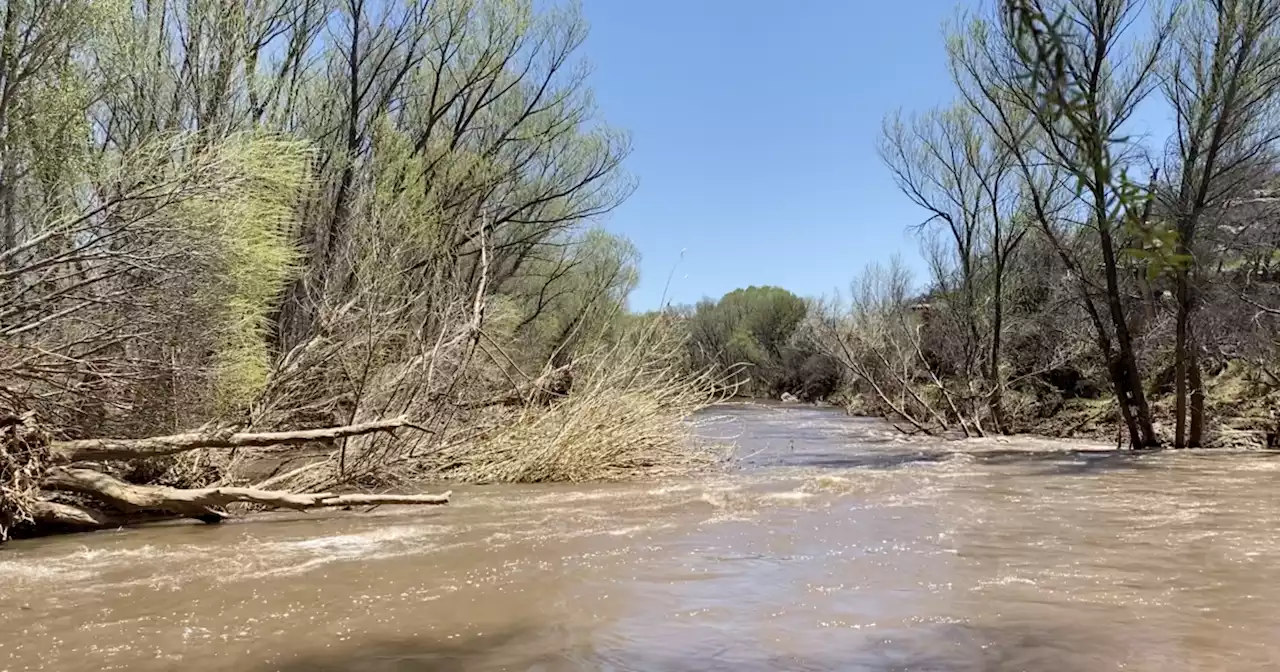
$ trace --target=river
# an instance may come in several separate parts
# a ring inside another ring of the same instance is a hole
[[[906,439],[875,422],[812,407],[720,406],[701,419],[703,434],[736,439],[743,465],[730,473],[662,483],[464,487],[449,507],[261,516],[216,527],[184,524],[17,542],[0,551],[0,670],[360,671],[455,670],[822,670],[956,672],[1043,672],[1264,670],[1280,667],[1280,456],[1260,453],[1114,454],[1081,445],[1020,438],[948,443]]]

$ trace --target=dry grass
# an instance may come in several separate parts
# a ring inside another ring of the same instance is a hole
[[[477,483],[617,480],[635,477],[687,473],[715,465],[726,457],[720,449],[696,440],[690,416],[715,401],[716,380],[710,374],[689,375],[682,368],[680,341],[667,332],[659,319],[622,338],[620,344],[598,350],[574,362],[574,385],[567,396],[547,407],[527,407],[505,418],[505,422],[486,435],[435,450],[416,465],[423,475]]]

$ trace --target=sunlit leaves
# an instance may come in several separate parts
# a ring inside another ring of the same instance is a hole
[[[742,377],[751,379],[755,392],[767,394],[779,392],[773,389],[783,381],[784,373],[781,369],[794,334],[808,313],[808,307],[802,299],[779,287],[752,287],[731,291],[717,301],[705,300],[699,303],[689,321],[691,358],[696,368],[710,366],[722,371],[737,371],[742,365],[748,367],[738,372]]]
[[[252,135],[235,135],[199,151],[185,168],[201,183],[190,197],[177,204],[172,216],[181,218],[194,246],[205,246],[213,276],[207,279],[202,300],[219,307],[215,341],[215,383],[217,399],[225,411],[236,410],[250,403],[266,382],[272,361],[267,345],[269,317],[288,281],[297,270],[301,255],[294,243],[297,206],[311,184],[311,153],[306,143],[275,137]]]

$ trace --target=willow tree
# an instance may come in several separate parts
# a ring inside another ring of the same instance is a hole
[[[993,19],[972,19],[954,39],[949,52],[961,94],[1009,152],[1020,176],[1024,211],[1055,248],[1072,275],[1081,304],[1090,317],[1133,447],[1159,446],[1144,390],[1126,297],[1126,252],[1132,240],[1154,242],[1149,223],[1151,189],[1128,176],[1141,157],[1140,147],[1127,142],[1124,132],[1137,109],[1157,85],[1157,69],[1173,24],[1172,14],[1157,14],[1154,28],[1147,40],[1136,37],[1133,25],[1146,4],[1138,0],[1099,0],[1095,2],[1035,0],[1005,0]]]
[[[439,227],[438,246],[422,252],[405,271],[434,275],[433,283],[475,287],[480,279],[480,241],[490,246],[490,288],[519,272],[525,261],[586,221],[615,207],[630,189],[618,170],[628,148],[626,137],[598,123],[581,63],[575,55],[585,36],[585,24],[573,7],[535,11],[531,2],[503,0],[449,1],[411,6],[356,2],[343,3],[335,17],[341,29],[323,45],[324,71],[310,75],[305,95],[311,113],[302,131],[319,142],[321,180],[325,195],[308,214],[302,234],[308,265],[282,309],[282,346],[304,339],[318,303],[341,303],[342,293],[349,291],[350,261],[345,257],[369,208],[370,167],[379,164],[374,129],[386,138],[395,133],[404,154],[403,185],[385,184],[393,192],[414,187],[422,193],[395,197],[416,198]]]
[[[82,45],[94,43],[94,25],[111,19],[111,12],[85,0],[19,0],[0,7],[0,149],[0,248],[4,248],[4,268],[10,273],[19,272],[24,259],[30,259],[29,247],[22,247],[46,215],[56,217],[71,210],[65,204],[75,196],[69,190],[78,170],[85,169],[85,110],[95,95],[94,71],[76,58]]]
[[[140,405],[133,395],[184,368],[209,369],[220,399],[229,407],[243,407],[264,382],[272,358],[266,348],[266,320],[293,266],[294,253],[290,237],[295,203],[307,180],[307,156],[296,143],[265,138],[236,137],[195,150],[191,138],[144,145],[120,157],[105,173],[118,186],[107,201],[88,199],[64,216],[39,220],[3,253],[9,258],[22,260],[4,275],[12,294],[0,310],[8,381],[23,381],[34,398],[74,416],[120,404]],[[129,425],[155,422],[157,418],[123,418]],[[101,425],[107,418],[84,419]]]
[[[323,361],[316,343],[363,342],[380,330],[405,358],[462,324],[473,324],[486,295],[514,286],[532,263],[549,257],[627,195],[632,185],[620,171],[628,138],[599,122],[578,52],[587,30],[576,6],[537,6],[529,0],[444,0],[429,3],[305,0],[233,3],[210,0],[159,0],[147,3],[19,0],[4,5],[0,71],[0,235],[6,279],[5,334],[29,337],[64,316],[78,321],[92,311],[104,335],[84,341],[102,346],[75,351],[98,385],[120,385],[121,376],[100,374],[129,361],[155,386],[198,388],[214,376],[226,404],[240,407],[257,387],[280,391],[304,351]],[[141,348],[164,294],[157,289],[167,280],[170,291],[216,292],[240,308],[220,314],[238,336],[193,319],[166,339],[169,356]],[[175,221],[259,222],[259,228],[186,226],[187,241],[155,224],[169,216]],[[173,353],[219,333],[221,354],[184,361]],[[348,388],[344,385],[301,384],[294,390]],[[162,382],[173,371],[193,384]],[[228,135],[247,140],[233,147],[218,140]],[[269,332],[265,355],[259,345],[263,329]],[[326,383],[350,376],[329,371]],[[264,384],[263,356],[272,370]],[[77,370],[67,359],[56,368]]]
[[[1203,441],[1205,392],[1193,320],[1201,302],[1196,294],[1210,268],[1213,249],[1199,240],[1206,221],[1234,199],[1247,195],[1271,170],[1280,133],[1276,102],[1280,99],[1280,3],[1273,0],[1192,0],[1186,4],[1166,67],[1163,89],[1177,123],[1170,175],[1173,191],[1167,200],[1176,234],[1176,252],[1183,261],[1169,269],[1175,280],[1176,305],[1175,384],[1175,447],[1199,447]]]
[[[593,228],[558,245],[531,254],[523,263],[525,270],[499,287],[499,293],[509,301],[512,313],[505,330],[532,366],[561,366],[578,352],[614,335],[619,317],[625,310],[625,300],[638,281],[638,252],[631,241],[598,228]]]
[[[234,413],[249,406],[266,385],[275,358],[269,349],[270,317],[290,279],[297,273],[300,254],[293,240],[298,203],[310,193],[310,150],[306,144],[293,140],[248,135],[234,136],[203,151],[217,164],[211,176],[218,189],[181,205],[193,243],[207,243],[209,258],[202,302],[216,307],[215,322],[210,331],[216,338],[213,364],[216,399],[223,413]]]
[[[179,132],[207,132],[212,136],[232,131],[264,130],[297,133],[317,111],[308,107],[305,94],[334,9],[330,0],[273,0],[269,2],[222,2],[218,0],[154,0],[143,3],[113,1],[94,5],[113,8],[114,20],[95,24],[92,63],[112,85],[102,87],[89,113],[97,131],[94,138],[101,151],[126,150],[161,134]]]

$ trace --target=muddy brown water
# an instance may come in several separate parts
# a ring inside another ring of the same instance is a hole
[[[877,423],[814,408],[729,406],[712,410],[700,432],[736,439],[744,465],[733,473],[656,484],[459,487],[451,507],[262,517],[217,527],[167,526],[14,543],[0,553],[0,670],[389,671],[418,670],[821,670],[966,672],[1135,670],[1164,672],[1280,669],[1280,457],[1264,454],[1166,454],[1137,457],[1080,450],[1080,445],[1022,438],[947,444],[903,439]]]

